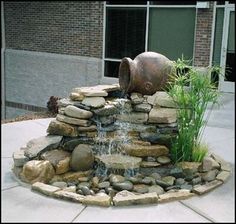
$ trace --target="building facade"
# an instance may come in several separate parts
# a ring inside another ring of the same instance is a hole
[[[44,1],[20,2],[6,1],[1,3],[2,39],[1,47],[2,53],[2,118],[9,118],[24,113],[28,110],[36,111],[46,107],[46,103],[51,96],[67,97],[69,92],[75,87],[118,82],[118,75],[119,63],[124,56],[132,58],[145,51],[155,51],[167,56],[171,61],[183,57],[191,61],[192,66],[205,67],[217,64],[231,69],[226,81],[225,76],[219,77],[219,88],[223,91],[234,92],[234,58],[235,50],[234,41],[235,37],[234,22],[235,5],[231,1],[209,2],[185,1],[112,1],[66,1],[62,2],[52,1]]]

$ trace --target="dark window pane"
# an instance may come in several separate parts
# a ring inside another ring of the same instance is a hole
[[[107,77],[114,77],[118,78],[119,68],[120,62],[106,61],[105,62],[105,72],[104,76]]]
[[[235,81],[235,53],[227,53],[226,62],[225,80],[226,81],[236,82]]]
[[[217,1],[217,5],[224,5],[225,3],[225,1]]]
[[[151,3],[150,1],[151,5],[196,5],[196,1],[151,1]]]
[[[147,3],[147,1],[106,1],[106,4],[113,5],[146,5]]]
[[[139,54],[145,51],[145,39],[146,17],[146,9],[136,8],[130,8],[126,9],[118,8],[107,8],[106,29],[106,39],[105,44],[106,42],[105,57],[108,58],[114,58],[121,59],[124,57],[129,57],[134,58]]]

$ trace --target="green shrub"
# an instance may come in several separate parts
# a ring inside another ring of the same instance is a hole
[[[188,65],[186,61],[182,59],[178,59],[177,62],[174,62],[173,70],[167,91],[170,97],[173,99],[177,106],[177,111],[178,135],[175,141],[172,145],[171,154],[172,159],[174,162],[185,161],[192,161],[193,157],[193,152],[195,148],[199,145],[204,127],[206,126],[206,122],[210,115],[209,113],[206,120],[204,120],[204,115],[207,109],[208,104],[212,103],[210,111],[217,102],[219,94],[215,86],[211,81],[209,77],[209,73],[211,72],[214,67],[208,69],[208,74],[203,74],[196,69]],[[204,156],[204,153],[199,153]]]
[[[206,144],[201,143],[198,145],[194,147],[196,148],[193,148],[192,155],[192,161],[195,162],[202,162],[203,159],[208,152],[208,145]]]

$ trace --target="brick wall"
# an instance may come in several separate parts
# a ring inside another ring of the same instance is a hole
[[[196,32],[195,39],[194,60],[194,65],[197,66],[208,66],[210,61],[210,57],[211,37],[212,28],[213,14],[213,6],[214,2],[209,2],[211,6],[207,9],[197,9],[197,17]]]
[[[6,48],[11,49],[45,52],[93,57],[102,58],[103,19],[103,2],[95,1],[70,1],[66,2],[62,1],[59,2],[55,1],[10,2],[4,2],[5,24]]]

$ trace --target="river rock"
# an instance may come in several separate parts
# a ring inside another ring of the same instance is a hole
[[[87,106],[93,107],[94,108],[98,108],[104,106],[106,102],[105,101],[104,97],[85,97],[82,102],[82,104],[83,104]]]
[[[157,156],[157,161],[162,164],[167,164],[171,162],[171,159],[169,157],[165,156],[159,156],[158,158]]]
[[[150,112],[151,108],[152,110],[152,106],[150,104],[146,103],[140,103],[142,104],[138,104],[134,106],[134,111],[141,112],[148,112],[146,113]]]
[[[80,190],[82,191],[83,195],[91,195],[90,189],[86,186],[80,186]]]
[[[98,188],[101,188],[99,189],[104,188],[108,188],[110,186],[110,182],[109,181],[105,181],[103,182],[102,182],[98,184]]]
[[[68,152],[63,150],[50,150],[52,151],[48,151],[42,154],[41,157],[44,160],[48,160],[53,166],[55,170],[55,173],[58,174],[67,173],[65,172],[69,171],[70,167],[69,165],[71,153]]]
[[[23,170],[21,174],[21,178],[26,182],[33,184],[33,183],[38,182],[48,183],[52,178],[55,174],[54,168],[53,167],[49,161],[37,160],[30,160],[32,161],[28,161],[23,167]]]
[[[162,145],[152,145],[148,146],[144,145],[128,144],[122,144],[121,146],[122,150],[128,154],[128,155],[140,157],[145,157],[150,156],[157,157],[163,155],[168,155],[169,151],[167,147]]]
[[[149,191],[148,185],[144,184],[135,184],[133,188],[133,191],[139,193],[143,193],[141,194],[145,193],[148,193]]]
[[[143,168],[150,167],[157,167],[161,165],[161,164],[157,162],[143,161],[142,161],[140,165],[140,167],[145,167]]]
[[[202,173],[202,178],[203,180],[208,182],[214,180],[215,179],[218,172],[216,169],[215,170],[211,170],[205,173]]]
[[[77,146],[75,146],[77,147],[73,150],[70,163],[70,167],[75,171],[85,171],[91,169],[93,166],[94,161],[94,157],[92,149],[93,148],[89,145],[85,144],[81,144]]]
[[[176,111],[176,109],[168,108],[153,108],[149,113],[149,117],[148,122],[151,123],[171,123],[176,122],[177,118]]]
[[[124,181],[124,182],[117,183],[113,183],[113,188],[117,190],[126,190],[131,191],[133,188],[133,186],[132,182],[128,181]]]
[[[57,181],[59,182],[54,182],[50,185],[57,187],[61,189],[63,189],[67,187],[67,183],[62,181]]]
[[[168,185],[172,186],[173,185],[176,178],[172,176],[165,176],[164,178],[163,176],[161,180],[168,184]]]
[[[62,136],[58,136],[48,135],[49,136],[44,136],[39,138],[30,140],[27,144],[26,148],[24,150],[24,154],[26,157],[30,159],[34,158],[45,151],[56,148],[58,147],[62,139]]]
[[[158,195],[163,194],[165,192],[163,188],[161,186],[157,185],[153,185],[153,186],[148,187],[148,192],[150,193],[154,192]]]
[[[125,177],[124,177],[120,175],[111,174],[109,178],[109,180],[111,184],[123,182],[125,181]]]
[[[88,110],[81,109],[75,106],[71,105],[70,105],[66,107],[64,113],[69,116],[75,118],[84,119],[88,119],[92,117],[93,115],[94,114],[90,111],[86,111]]]
[[[47,131],[50,135],[56,135],[67,136],[76,137],[78,135],[77,131],[77,127],[73,125],[68,124],[57,120],[52,120],[49,125]],[[63,116],[62,114],[61,116]]]

